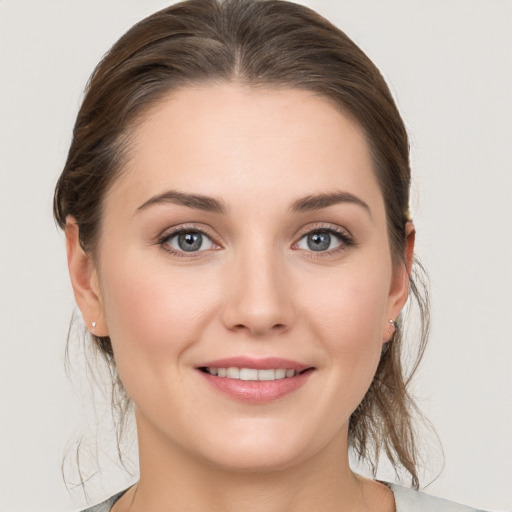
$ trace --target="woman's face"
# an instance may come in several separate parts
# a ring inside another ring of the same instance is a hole
[[[142,442],[224,467],[243,469],[284,468],[346,443],[348,420],[371,384],[384,342],[391,338],[389,320],[397,316],[406,299],[408,280],[404,266],[392,268],[383,198],[373,172],[369,150],[360,129],[326,100],[308,92],[293,90],[254,90],[228,84],[187,88],[171,94],[137,124],[127,165],[105,199],[97,269],[92,271],[90,282],[97,295],[96,334],[110,334],[122,382],[135,404]]]

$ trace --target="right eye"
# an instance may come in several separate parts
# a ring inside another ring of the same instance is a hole
[[[160,240],[160,244],[168,247],[163,247],[167,250],[177,253],[184,253],[198,252],[213,249],[214,245],[213,241],[204,233],[198,230],[182,229],[166,235]]]

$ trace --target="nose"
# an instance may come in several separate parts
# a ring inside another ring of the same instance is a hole
[[[289,329],[295,320],[295,315],[291,293],[291,283],[283,259],[276,256],[271,249],[240,253],[228,270],[227,281],[225,290],[226,296],[222,317],[224,324],[229,330],[245,332],[253,336],[261,336],[283,332]]]

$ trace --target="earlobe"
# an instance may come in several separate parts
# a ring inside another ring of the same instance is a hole
[[[67,217],[65,230],[68,267],[71,281],[76,302],[82,314],[85,323],[88,329],[96,336],[108,336],[108,330],[106,324],[99,286],[97,271],[94,265],[91,255],[86,253],[81,245],[79,237],[79,228],[74,217]]]

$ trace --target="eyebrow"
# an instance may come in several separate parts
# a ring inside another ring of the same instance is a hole
[[[138,207],[137,212],[148,208],[154,205],[170,203],[204,211],[223,214],[227,213],[227,207],[223,201],[209,196],[180,192],[176,190],[168,190],[151,198]],[[358,197],[348,192],[335,192],[329,193],[312,194],[296,200],[292,203],[289,210],[293,213],[301,213],[317,211],[337,204],[344,203],[354,204],[366,209],[371,218],[371,212],[368,204]]]
[[[333,205],[344,203],[354,204],[363,207],[372,217],[370,208],[367,203],[358,197],[348,192],[336,192],[332,193],[323,193],[310,195],[299,199],[293,202],[289,210],[295,213],[318,211]]]
[[[154,196],[138,207],[137,211],[144,210],[151,206],[161,204],[170,203],[184,206],[195,209],[216,213],[226,213],[227,209],[223,201],[212,197],[196,194],[185,193],[174,190],[168,190],[161,194]]]

